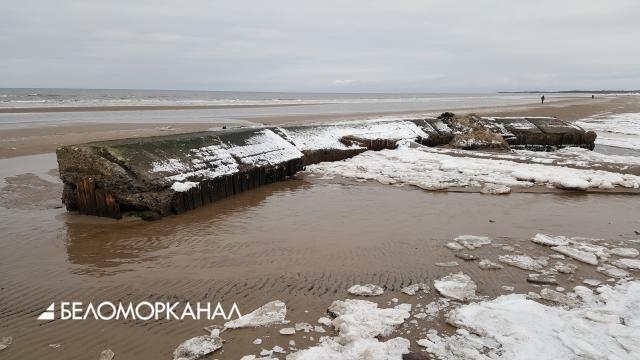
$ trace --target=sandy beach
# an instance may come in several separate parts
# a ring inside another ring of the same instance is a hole
[[[275,117],[254,117],[242,118],[235,122],[172,122],[159,124],[137,123],[100,123],[100,122],[47,125],[30,124],[17,128],[0,129],[0,158],[4,158],[52,152],[59,146],[95,141],[148,136],[155,136],[173,133],[184,133],[202,131],[213,128],[240,126],[257,125],[302,124],[357,120],[399,115],[405,116],[411,114],[436,116],[445,111],[453,111],[460,114],[475,113],[486,116],[553,116],[566,121],[572,121],[603,113],[629,113],[640,112],[640,103],[635,96],[621,96],[616,97],[588,98],[553,100],[544,105],[511,106],[475,108],[444,109],[417,111],[340,114],[306,115],[282,115]],[[94,109],[74,108],[74,112],[91,112],[101,110],[108,114],[112,109],[103,107]],[[176,107],[185,110],[193,110],[193,106]],[[124,106],[120,111],[130,111],[129,107]],[[148,107],[155,111],[164,107]],[[177,112],[182,111],[174,109],[166,111]],[[34,109],[24,109],[20,111],[31,111]],[[38,111],[51,111],[47,108]]]
[[[588,193],[548,189],[497,196],[463,192],[426,191],[414,186],[395,186],[337,176],[324,176],[319,172],[303,172],[288,181],[267,185],[180,215],[149,222],[131,218],[118,221],[69,213],[60,204],[62,185],[57,178],[54,150],[57,146],[91,141],[201,131],[231,123],[192,123],[132,124],[91,123],[37,126],[1,130],[0,174],[3,183],[0,192],[0,226],[4,230],[0,247],[0,333],[14,340],[1,356],[10,359],[52,357],[68,359],[95,358],[104,348],[113,350],[118,359],[167,359],[181,342],[206,333],[203,327],[223,324],[225,320],[153,321],[39,321],[34,319],[53,301],[114,301],[127,302],[158,301],[221,302],[226,308],[235,302],[244,315],[272,300],[286,303],[288,324],[223,331],[224,347],[209,358],[237,359],[250,354],[270,354],[279,358],[317,344],[321,336],[338,336],[337,330],[318,321],[334,301],[352,298],[373,301],[384,309],[409,303],[411,316],[389,336],[379,337],[383,342],[399,335],[411,341],[410,351],[427,356],[418,342],[435,329],[442,336],[454,334],[456,329],[445,321],[445,313],[466,303],[444,298],[433,288],[433,281],[461,271],[476,282],[478,301],[513,293],[538,294],[545,288],[564,294],[579,285],[587,286],[583,280],[614,284],[599,268],[557,253],[530,240],[538,233],[603,240],[607,247],[637,248],[640,229],[638,195]],[[556,116],[570,121],[605,113],[640,112],[640,104],[635,97],[562,100],[543,105],[449,110],[490,115]],[[556,273],[552,286],[525,281],[532,271],[501,261],[501,257],[520,255],[543,260],[547,267],[566,266],[572,271]],[[391,115],[387,113],[360,113],[344,115],[261,117],[242,119],[257,124],[329,122]],[[463,234],[486,237],[492,242],[483,246],[453,250],[447,245]],[[355,296],[346,292],[352,285],[369,283],[384,287],[384,294],[374,297]],[[431,291],[411,296],[400,291],[405,286],[423,282],[431,284]],[[493,270],[479,266],[481,258],[497,265]],[[298,328],[294,335],[281,335],[281,328]],[[541,302],[553,307],[556,302],[542,298]]]

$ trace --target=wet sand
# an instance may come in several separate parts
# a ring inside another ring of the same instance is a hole
[[[12,153],[0,152],[0,197],[0,337],[13,336],[13,344],[0,353],[3,359],[55,358],[70,359],[95,358],[105,347],[114,350],[117,360],[170,358],[174,348],[188,338],[205,334],[202,327],[223,321],[36,321],[36,317],[53,301],[116,302],[162,301],[221,302],[227,308],[235,301],[244,314],[271,300],[284,300],[289,310],[287,317],[293,323],[304,321],[315,325],[332,301],[350,298],[345,289],[356,283],[373,283],[387,288],[385,295],[371,299],[385,307],[393,306],[389,299],[398,298],[400,303],[426,304],[439,298],[435,293],[411,297],[398,292],[401,287],[417,282],[429,282],[452,272],[463,271],[478,283],[478,295],[492,297],[506,292],[501,285],[513,286],[518,294],[541,289],[524,281],[529,272],[508,266],[500,270],[481,270],[476,263],[460,260],[444,245],[458,235],[471,234],[493,237],[495,245],[504,244],[530,256],[549,255],[551,251],[528,240],[537,233],[608,239],[612,242],[640,237],[640,203],[635,195],[564,193],[515,193],[505,196],[423,191],[417,188],[321,179],[303,174],[291,180],[262,187],[178,216],[172,216],[153,222],[127,219],[120,221],[77,215],[60,208],[61,184],[55,177],[55,155],[50,152],[65,138],[66,143],[203,130],[212,124],[172,124],[173,130],[163,128],[169,124],[88,124],[79,126],[0,130],[0,139],[14,139],[25,147]],[[285,348],[292,338],[300,350],[317,343],[319,337],[334,333],[299,333],[290,337],[277,334],[282,326],[224,331],[225,347],[209,358],[234,359],[279,345]],[[569,120],[604,112],[640,112],[632,98],[611,98],[538,106],[506,110],[499,114],[556,115]],[[440,317],[402,326],[394,335],[411,339],[413,351],[419,351],[415,343],[429,327],[449,332],[453,331]],[[562,261],[579,266],[575,275],[558,274],[559,286],[571,289],[587,277],[607,281],[594,267],[571,260]],[[498,256],[513,252],[489,245],[469,252],[497,262]],[[345,120],[337,115],[330,118],[308,117],[291,120],[305,122]],[[437,267],[435,262],[458,261],[458,267]],[[265,341],[260,345],[251,344],[258,337]],[[498,114],[500,109],[491,109],[490,114]],[[44,154],[22,157],[16,154]]]
[[[50,183],[49,194],[33,200],[32,208],[19,207],[4,198],[0,212],[3,235],[0,241],[0,336],[13,336],[15,342],[1,354],[7,359],[52,357],[70,359],[92,358],[105,348],[111,348],[119,359],[146,359],[169,358],[174,348],[185,339],[205,333],[201,327],[223,321],[38,321],[34,319],[53,301],[173,301],[237,303],[243,314],[275,298],[286,302],[292,323],[304,321],[314,324],[333,300],[350,298],[345,289],[356,283],[375,283],[388,289],[385,295],[372,299],[385,307],[392,297],[404,302],[423,305],[438,298],[434,293],[415,298],[399,293],[401,287],[417,282],[430,282],[451,272],[464,271],[478,283],[478,295],[491,297],[504,292],[500,285],[514,286],[516,293],[541,290],[525,281],[527,271],[507,266],[501,270],[481,270],[476,263],[459,260],[444,244],[460,234],[492,236],[494,243],[510,245],[529,255],[548,255],[551,251],[528,240],[538,232],[619,240],[637,237],[633,231],[640,231],[640,205],[634,196],[589,194],[513,194],[501,197],[475,194],[430,192],[411,187],[386,186],[371,182],[352,184],[320,180],[302,174],[298,179],[272,184],[178,216],[167,217],[155,222],[109,220],[66,213],[64,209],[50,208],[49,201],[59,197],[60,184]],[[313,333],[284,336],[277,333],[282,326],[224,331],[224,351],[210,358],[233,359],[278,345],[287,348],[288,340],[295,339],[298,348],[305,348],[327,334]],[[579,284],[583,278],[607,279],[591,266],[568,260],[579,267],[576,275],[558,275],[560,286],[570,288]],[[415,342],[425,328],[453,329],[440,321],[420,320],[417,325],[406,324],[398,334]],[[497,261],[497,256],[511,252],[490,246],[468,252]],[[434,266],[434,262],[457,261],[461,266],[450,268]],[[39,173],[37,183],[28,175],[33,187],[41,187],[47,176]],[[257,336],[265,340],[261,346],[251,344]],[[31,161],[45,163],[50,154]],[[26,186],[11,193],[30,192]],[[5,178],[5,186],[14,180]]]
[[[464,107],[455,109],[447,108],[435,110],[395,112],[362,113],[343,115],[304,115],[269,117],[261,117],[245,118],[245,120],[256,121],[267,125],[288,124],[300,124],[339,121],[345,121],[396,115],[407,115],[421,113],[425,115],[436,116],[445,111],[449,111],[461,114],[477,113],[482,116],[553,116],[568,121],[576,120],[603,113],[615,113],[640,112],[640,99],[636,96],[628,96],[623,95],[615,97],[603,97],[594,99],[588,98],[572,98],[550,99],[543,105],[514,105],[494,107]]]
[[[29,127],[14,129],[0,129],[0,158],[4,158],[53,152],[57,147],[94,141],[113,140],[117,139],[166,135],[171,134],[204,131],[213,127],[229,126],[229,124],[203,123],[156,124],[86,124],[63,125],[40,127]]]
[[[114,111],[143,111],[166,110],[185,110],[208,109],[220,109],[243,108],[262,108],[292,106],[299,106],[303,104],[260,104],[256,105],[244,104],[242,105],[125,105],[103,106],[79,106],[31,107],[0,108],[0,114],[4,113],[9,114],[36,113],[74,112],[91,112]]]

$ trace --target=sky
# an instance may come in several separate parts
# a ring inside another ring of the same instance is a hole
[[[0,87],[111,88],[261,91],[403,92],[464,92],[593,89],[640,89],[640,0],[535,0],[432,1],[428,0],[329,0],[317,1],[295,0],[174,0],[82,0],[6,0],[0,6]]]

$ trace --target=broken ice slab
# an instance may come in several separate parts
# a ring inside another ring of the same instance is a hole
[[[354,295],[363,296],[378,296],[384,294],[384,289],[381,287],[373,284],[369,284],[361,285],[357,284],[352,286],[347,290],[350,294]]]
[[[284,324],[287,311],[285,303],[276,299],[262,306],[250,313],[244,315],[238,319],[229,321],[224,324],[224,328],[233,328],[252,327],[265,326],[273,324]]]
[[[10,337],[2,337],[0,340],[0,350],[3,350],[10,346],[12,344],[13,338],[9,336]]]
[[[115,353],[110,349],[105,349],[99,354],[98,359],[99,360],[111,360],[115,357]]]
[[[527,278],[527,282],[538,284],[548,284],[552,285],[559,284],[554,276],[550,274],[546,274],[532,273],[533,274],[529,274]]]
[[[136,138],[63,146],[56,150],[60,175],[64,185],[62,200],[69,211],[78,211],[83,214],[120,218],[123,213],[131,213],[146,219],[153,219],[171,214],[181,213],[250,189],[284,179],[294,174],[308,164],[347,159],[368,150],[393,149],[398,140],[411,140],[427,146],[446,145],[461,132],[444,119],[429,118],[361,121],[321,125],[246,128],[144,138]],[[475,127],[504,138],[511,144],[548,149],[571,145],[592,148],[596,135],[553,118],[514,118],[510,119],[469,117]]]
[[[195,360],[212,353],[223,346],[221,338],[207,335],[202,335],[186,340],[176,348],[173,354],[173,360]]]
[[[450,274],[440,279],[434,281],[434,286],[439,293],[444,296],[453,299],[461,301],[465,301],[473,299],[476,297],[476,293],[477,285],[469,276],[460,272],[456,274]]]

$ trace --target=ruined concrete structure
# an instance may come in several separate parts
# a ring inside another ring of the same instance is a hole
[[[568,146],[577,146],[593,149],[595,134],[554,118],[501,118],[459,117],[446,113],[438,118],[408,119],[380,121],[365,121],[320,125],[247,128],[155,137],[99,142],[60,147],[57,151],[60,176],[64,183],[63,202],[68,210],[93,215],[117,218],[128,212],[149,219],[183,212],[259,186],[281,180],[294,174],[308,164],[346,159],[367,150],[378,150],[396,147],[397,141],[407,139],[429,146],[454,146],[469,149],[483,148],[502,149],[510,147],[547,150]]]

